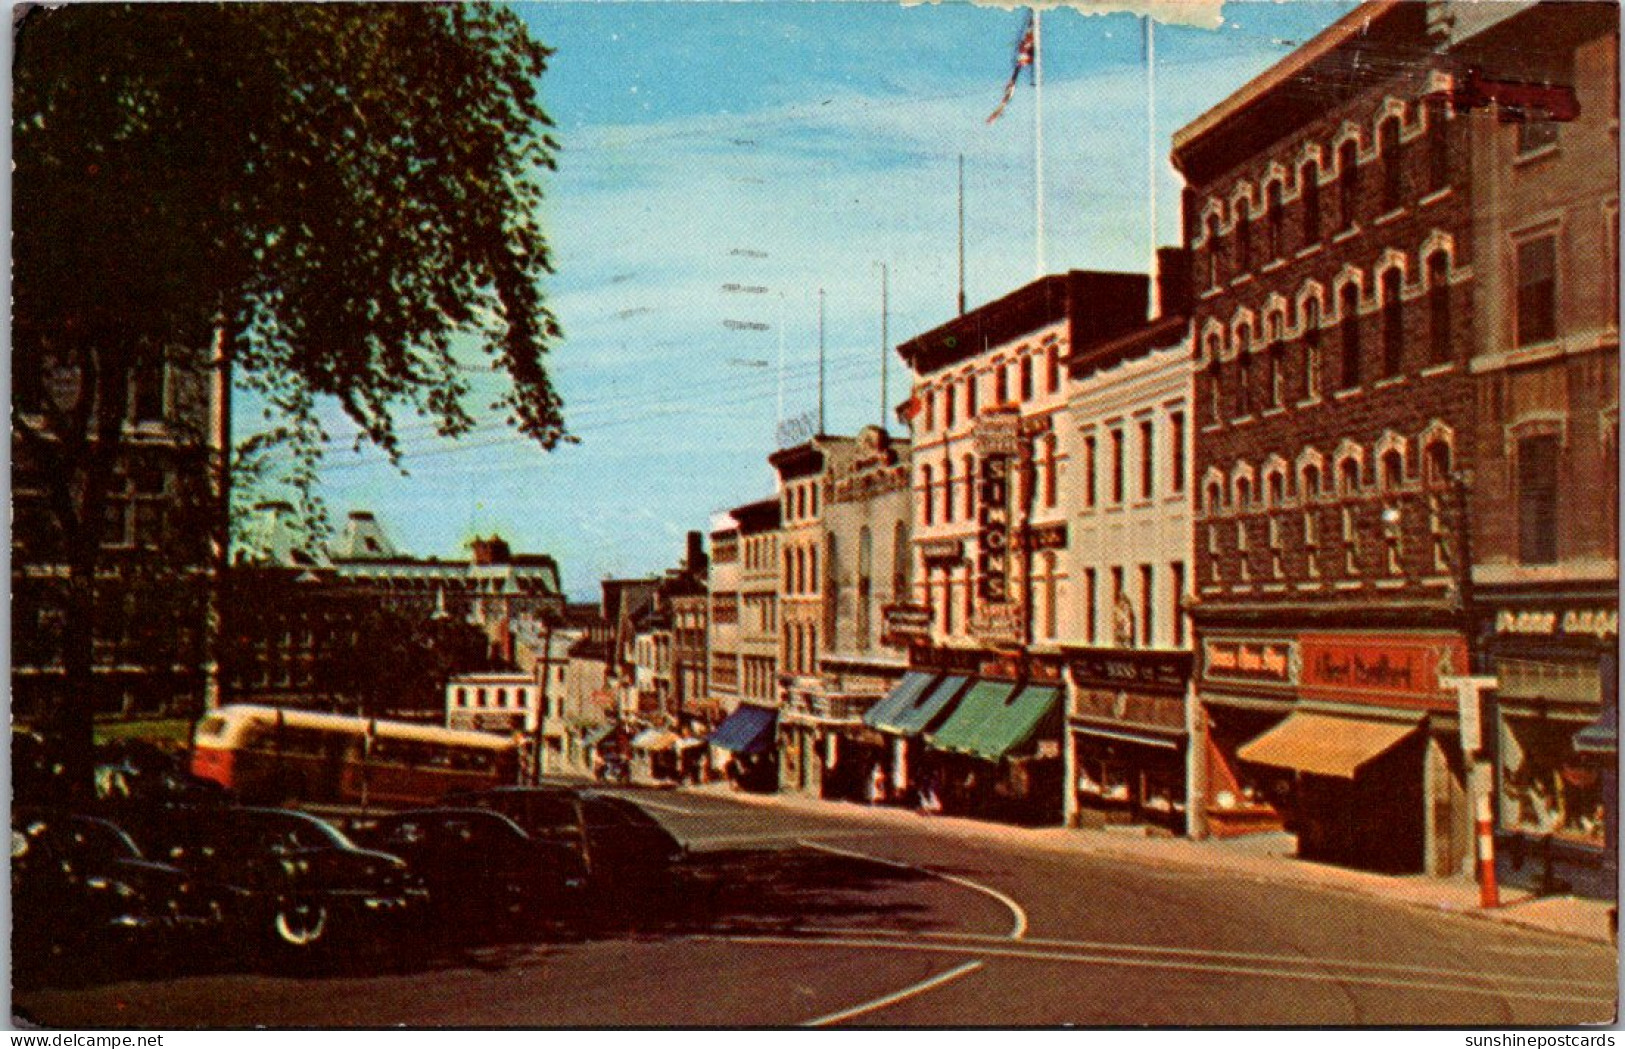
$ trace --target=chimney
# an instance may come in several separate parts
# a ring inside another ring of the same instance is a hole
[[[1157,252],[1157,269],[1159,312],[1162,317],[1189,315],[1192,304],[1191,256],[1187,250],[1179,247],[1158,247]]]
[[[700,531],[695,530],[687,532],[687,545],[686,566],[690,573],[702,573],[706,567],[706,562],[703,543],[703,537]]]

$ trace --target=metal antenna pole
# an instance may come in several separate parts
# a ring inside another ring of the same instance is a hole
[[[889,352],[888,321],[889,310],[888,265],[882,261],[881,266],[882,276],[881,353],[880,425],[884,433],[889,434],[888,411],[888,374]]]
[[[958,313],[962,317],[966,311],[965,224],[965,194],[964,171],[964,156],[962,152],[958,158],[959,166],[958,203]]]
[[[818,361],[818,406],[817,410],[818,422],[817,430],[819,437],[825,433],[825,291],[820,287],[819,294],[819,328]]]
[[[1033,10],[1033,75],[1035,94],[1035,238],[1036,245],[1035,278],[1043,278],[1046,269],[1044,229],[1043,121],[1042,80],[1041,12],[1036,6]]]

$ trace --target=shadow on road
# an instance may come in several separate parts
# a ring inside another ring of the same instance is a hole
[[[725,850],[694,853],[671,880],[601,894],[582,914],[505,927],[434,923],[387,938],[354,937],[310,957],[289,958],[231,949],[190,950],[123,964],[52,966],[52,973],[14,973],[20,988],[83,987],[123,980],[163,980],[222,973],[264,973],[312,978],[372,976],[467,968],[496,972],[533,962],[541,954],[590,941],[675,939],[705,933],[811,934],[822,929],[880,926],[919,930],[950,927],[951,916],[935,913],[919,899],[918,886],[933,879],[919,872],[800,848],[772,850]]]

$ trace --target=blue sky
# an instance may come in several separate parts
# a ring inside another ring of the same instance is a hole
[[[786,416],[815,409],[819,288],[825,289],[826,430],[847,433],[880,417],[881,262],[889,267],[892,345],[952,318],[956,297],[957,156],[966,156],[967,296],[973,308],[1034,278],[1033,92],[1025,80],[1002,120],[986,125],[1009,74],[1020,13],[951,3],[911,6],[858,2],[670,2],[517,4],[538,38],[557,50],[541,88],[563,147],[543,211],[558,271],[546,290],[567,334],[550,359],[578,445],[545,454],[491,420],[458,443],[436,440],[418,420],[403,420],[406,477],[372,451],[332,453],[323,486],[335,524],[350,510],[374,510],[400,547],[418,556],[465,557],[471,536],[500,533],[518,550],[555,554],[571,595],[593,597],[600,576],[650,573],[676,562],[685,530],[708,528],[717,512],[770,493],[781,378]],[[1057,8],[1043,15],[1046,268],[1141,269],[1149,253],[1146,100],[1140,20]],[[1178,243],[1178,181],[1165,161],[1169,135],[1351,8],[1351,2],[1225,3],[1218,29],[1157,26],[1158,242]],[[890,401],[904,398],[908,375],[892,356]]]

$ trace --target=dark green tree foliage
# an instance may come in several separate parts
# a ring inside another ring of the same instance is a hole
[[[314,409],[325,397],[335,400],[369,440],[398,457],[393,419],[402,411],[426,414],[444,435],[461,435],[488,406],[547,449],[568,438],[543,355],[560,334],[538,286],[549,269],[548,243],[538,223],[542,177],[557,151],[536,89],[549,53],[511,12],[482,4],[78,4],[30,11],[16,30],[13,126],[13,385],[32,399],[23,412],[13,399],[13,442],[48,487],[43,500],[70,576],[62,657],[71,698],[89,679],[100,527],[108,485],[121,456],[132,377],[163,362],[199,373],[221,360],[284,421],[308,460],[325,442]],[[506,383],[497,404],[472,406],[469,384],[452,352],[453,342],[478,344]],[[61,727],[88,749],[90,708],[72,698]],[[219,511],[217,551],[225,538],[223,478],[207,497]]]

